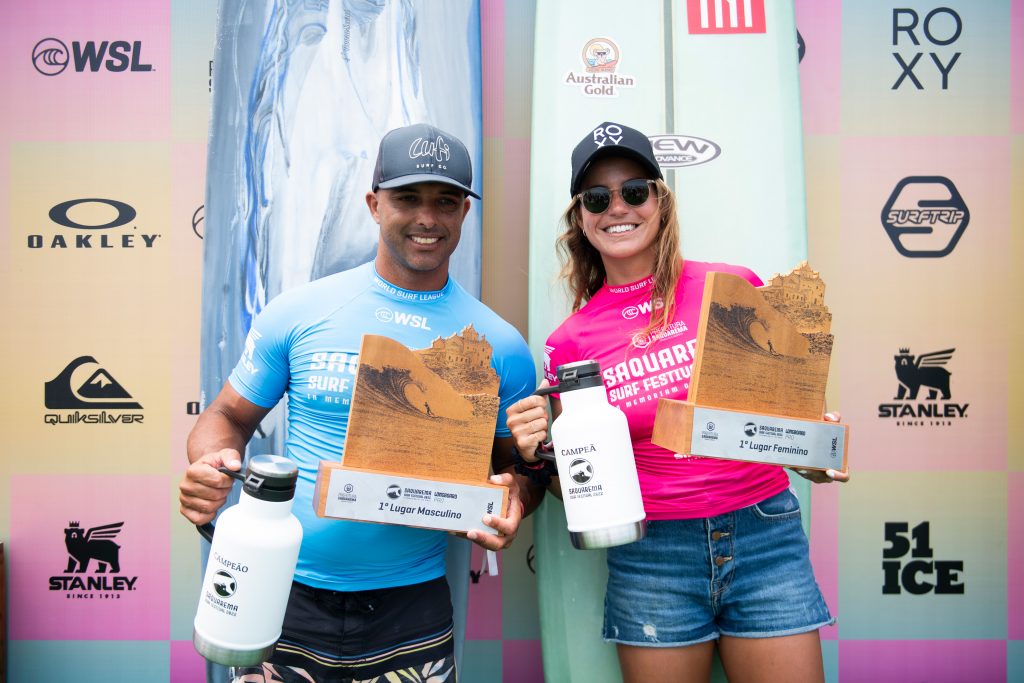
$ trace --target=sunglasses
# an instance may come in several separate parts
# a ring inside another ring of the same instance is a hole
[[[600,214],[607,210],[610,205],[613,193],[617,192],[625,203],[635,207],[640,206],[647,202],[650,195],[651,187],[655,184],[654,180],[637,178],[625,181],[617,191],[604,186],[594,186],[578,194],[581,203],[586,210],[593,214]]]

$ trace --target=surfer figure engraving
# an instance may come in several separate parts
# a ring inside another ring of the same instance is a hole
[[[737,274],[758,287],[762,284],[755,272],[740,266],[684,260],[681,255],[675,196],[666,184],[646,134],[619,123],[604,122],[588,133],[572,152],[571,202],[561,218],[564,230],[556,242],[574,311],[545,342],[545,380],[552,383],[557,366],[587,358],[600,362],[610,401],[627,415],[648,523],[645,539],[609,549],[603,639],[615,643],[625,683],[709,681],[716,646],[731,682],[808,682],[825,680],[818,630],[834,621],[815,582],[797,500],[782,467],[745,462],[681,456],[650,443],[658,397],[686,399],[706,272],[719,271]],[[509,408],[507,423],[514,437],[522,471],[538,469],[537,448],[547,437],[548,418],[543,397],[528,396]],[[812,482],[847,481],[847,473],[798,471]],[[556,398],[551,407],[557,417],[561,406]]]
[[[486,515],[478,522],[499,531],[497,536],[471,528],[466,537],[487,550],[501,550],[512,544],[523,516],[535,508],[545,490],[513,471],[511,434],[504,423],[505,408],[533,391],[536,369],[522,335],[449,277],[449,261],[458,244],[474,192],[470,155],[460,139],[431,125],[417,124],[389,131],[381,140],[371,190],[365,194],[366,206],[380,233],[374,261],[294,288],[273,298],[254,320],[240,360],[218,396],[200,416],[187,441],[189,467],[180,486],[181,513],[194,524],[209,522],[225,501],[233,481],[217,468],[239,470],[246,445],[263,418],[287,395],[288,421],[285,455],[296,462],[299,472],[293,511],[303,525],[303,541],[280,640],[264,668],[267,680],[331,682],[372,679],[401,680],[456,680],[452,603],[445,575],[447,534],[441,531],[319,518],[313,511],[314,484],[320,461],[340,459],[345,442],[362,335],[382,335],[410,348],[423,348],[472,324],[491,346],[490,368],[497,377],[499,407],[491,449],[492,483],[510,487],[508,516]],[[432,412],[423,399],[410,404],[406,391],[419,380],[385,367],[378,386],[420,418],[419,405]],[[423,156],[422,141],[430,141],[428,158]],[[422,443],[421,448],[443,448],[444,444]]]

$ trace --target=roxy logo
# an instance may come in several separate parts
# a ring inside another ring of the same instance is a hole
[[[766,33],[764,0],[687,0],[688,29],[690,34],[729,34]]]
[[[411,145],[409,149],[409,158],[413,160],[420,158],[431,158],[440,163],[447,162],[450,158],[450,152],[448,144],[444,141],[443,137],[439,136],[434,141],[426,140],[422,138],[416,138]]]
[[[614,124],[608,126],[595,128],[592,133],[593,142],[598,147],[602,147],[608,142],[615,144],[621,143],[623,131],[621,127]]]
[[[894,8],[892,16],[892,46],[899,47],[902,38],[904,45],[909,41],[915,47],[922,45],[921,37],[931,45],[934,51],[927,52],[937,71],[941,90],[947,90],[949,86],[949,75],[962,53],[941,50],[958,41],[963,29],[963,23],[959,13],[948,7],[938,7],[927,13],[922,20],[914,8]],[[890,89],[897,90],[906,82],[912,83],[917,90],[924,90],[925,86],[917,76],[915,70],[925,53],[918,51],[907,61],[900,52],[892,52],[893,56],[902,71]],[[934,72],[928,72],[932,82],[934,83]]]
[[[392,323],[414,328],[430,331],[427,317],[381,307],[375,311],[375,316],[377,320],[383,323]]]
[[[136,577],[117,575],[120,571],[120,546],[113,541],[121,532],[124,522],[112,523],[86,529],[82,528],[78,521],[72,521],[64,531],[68,562],[63,575],[49,577],[49,591],[68,591],[68,598],[94,598],[96,592],[116,593],[135,590]],[[89,566],[94,566],[93,575],[81,576],[88,573]]]
[[[142,62],[142,41],[72,41],[70,52],[65,43],[58,39],[50,37],[39,41],[34,47],[32,53],[33,67],[43,76],[55,76],[64,72],[70,64],[77,73],[89,71],[95,73],[101,70],[117,73],[128,71],[133,72],[153,72],[153,66]]]
[[[951,360],[955,348],[921,354],[917,356],[912,355],[909,348],[901,348],[895,358],[895,372],[898,382],[895,400],[903,402],[880,404],[878,418],[897,419],[896,426],[950,426],[954,419],[965,418],[969,404],[960,404],[948,401],[951,397],[950,382],[951,374],[944,365]],[[926,399],[918,400],[919,392],[923,387],[929,391]]]

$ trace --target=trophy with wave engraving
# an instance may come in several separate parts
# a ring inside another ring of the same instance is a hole
[[[321,462],[314,499],[318,516],[464,532],[473,528],[494,534],[495,530],[480,523],[484,514],[505,515],[508,503],[508,489],[488,482],[497,411],[499,378],[490,364],[492,351],[489,342],[470,325],[454,336],[435,339],[429,348],[414,351],[385,336],[363,335],[342,462]]]
[[[824,303],[825,284],[805,261],[787,275],[775,275],[764,287],[756,288],[740,276],[724,273],[707,274],[691,382],[686,402],[660,398],[651,441],[680,454],[775,464],[808,469],[846,471],[849,426],[824,420],[825,392],[832,347],[831,315]]]

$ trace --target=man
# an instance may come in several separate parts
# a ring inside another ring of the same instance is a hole
[[[469,323],[492,344],[492,366],[499,376],[499,408],[492,455],[493,482],[511,487],[508,517],[487,515],[480,521],[498,531],[500,536],[470,529],[468,539],[487,549],[498,550],[511,545],[522,517],[537,506],[544,490],[513,471],[513,440],[505,424],[505,408],[533,391],[536,373],[527,346],[515,329],[462,289],[448,274],[449,260],[460,239],[462,222],[470,207],[472,172],[468,152],[459,139],[432,126],[420,124],[392,130],[381,139],[368,208],[381,230],[375,261],[295,288],[277,296],[252,324],[241,359],[218,396],[200,416],[186,444],[191,464],[180,486],[181,513],[194,524],[209,522],[226,499],[233,480],[216,470],[220,465],[239,471],[245,446],[259,423],[284,395],[288,395],[288,433],[285,452],[300,468],[293,511],[303,524],[304,536],[281,639],[266,669],[267,680],[360,681],[411,668],[424,679],[455,681],[451,604],[443,565],[447,538],[444,532],[319,518],[313,513],[312,494],[319,461],[341,459],[361,337],[367,333],[389,336],[411,348],[427,348],[435,338],[457,333]]]

